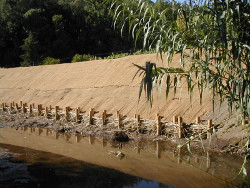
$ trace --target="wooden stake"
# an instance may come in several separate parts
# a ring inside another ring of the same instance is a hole
[[[94,115],[94,108],[90,108],[92,109],[90,110],[92,114],[93,117]]]
[[[210,118],[207,122],[207,129],[208,129],[207,133],[207,137],[208,139],[211,135],[212,131],[211,129],[213,124],[212,125],[212,121]]]
[[[177,117],[175,116],[173,116],[173,123],[176,124],[177,122]]]
[[[47,106],[45,108],[45,117],[48,118],[49,110]]]
[[[80,120],[80,108],[79,106],[76,110],[76,122],[79,122]]]
[[[20,102],[20,106],[22,107],[23,106],[23,102],[21,100]]]
[[[50,112],[52,109],[52,105],[49,105]]]
[[[179,132],[178,130],[179,134],[179,138],[183,138],[184,137],[183,134],[183,122],[182,117],[178,117],[178,118]]]
[[[59,110],[59,106],[55,106],[55,120],[59,120],[59,113],[58,115]]]
[[[140,115],[137,115],[136,120],[137,118],[137,126],[140,127],[141,126]]]
[[[2,107],[3,111],[7,110],[5,108],[5,103],[2,103]]]
[[[41,116],[42,106],[40,103],[38,106],[38,116]]]
[[[119,118],[120,112],[118,110],[116,113],[116,117]]]
[[[37,108],[37,116],[41,115],[40,114],[40,105],[38,103]]]
[[[210,119],[207,121],[208,125],[208,129],[212,128],[212,119]]]
[[[197,116],[196,119],[196,124],[200,124],[201,121],[199,116]]]
[[[42,111],[43,109],[42,104],[40,104],[40,108],[39,115],[41,116],[42,115]]]
[[[122,117],[121,119],[121,115],[122,114],[118,113],[118,129],[121,129],[121,121]],[[117,112],[119,112],[118,110]]]
[[[93,110],[92,109],[94,108],[91,108],[89,112],[89,124],[92,125],[93,123]]]
[[[104,110],[102,116],[102,124],[105,125],[106,125],[106,119],[107,113],[106,115],[106,110]]]
[[[24,114],[27,112],[26,109],[26,103],[24,103],[22,107],[22,110]]]
[[[33,111],[33,107],[31,103],[29,109],[29,114],[32,115]]]
[[[157,136],[160,136],[161,134],[162,125],[161,122],[161,117],[158,113],[156,116],[157,128]]]
[[[65,110],[65,117],[66,121],[69,121],[69,111],[70,107],[66,107]]]
[[[16,105],[16,110],[19,111],[19,107],[17,102]]]

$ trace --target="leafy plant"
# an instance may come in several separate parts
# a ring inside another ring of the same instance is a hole
[[[112,55],[105,57],[103,58],[106,59],[115,59],[124,57],[129,55],[129,53],[121,53],[115,54],[117,53],[112,53]]]
[[[44,65],[49,65],[56,64],[60,64],[60,59],[56,59],[51,57],[48,57],[44,59],[42,63]]]
[[[23,61],[21,62],[21,66],[29,66],[35,64],[33,63],[37,61],[36,57],[37,53],[36,47],[37,49],[37,43],[38,43],[33,34],[31,33],[29,33],[28,37],[23,41],[23,45],[21,45],[21,49],[25,52],[19,57],[21,57]]]
[[[164,67],[158,67],[154,64],[147,62],[145,67],[137,66],[143,74],[140,91],[144,88],[148,100],[152,103],[152,96],[153,86],[161,86],[164,78],[167,84],[166,91],[166,98],[170,91],[170,86],[173,86],[175,93],[181,79],[186,78],[188,89],[191,98],[193,89],[197,87],[200,93],[200,101],[202,102],[203,93],[204,89],[209,88],[213,97],[213,104],[217,95],[220,99],[220,102],[227,100],[230,113],[234,109],[239,109],[246,120],[250,115],[250,34],[250,6],[247,1],[231,0],[220,1],[216,0],[212,0],[190,1],[190,5],[185,4],[180,6],[173,1],[172,3],[171,16],[169,13],[169,7],[161,12],[157,12],[152,4],[142,0],[137,1],[127,1],[121,2],[117,1],[113,1],[112,7],[115,11],[114,16],[114,25],[116,25],[119,17],[126,15],[128,11],[130,13],[124,20],[129,23],[129,30],[136,43],[140,34],[143,34],[143,47],[150,49],[155,48],[162,58],[165,53],[169,64]],[[180,68],[182,72],[171,71],[168,67],[175,53],[180,53]]]
[[[72,60],[72,62],[77,62],[86,61],[95,60],[96,58],[97,57],[87,54],[82,54],[84,55],[78,54],[74,55],[74,56]]]
[[[156,52],[153,48],[152,50],[138,50],[133,53],[133,55],[147,54],[157,53]]]

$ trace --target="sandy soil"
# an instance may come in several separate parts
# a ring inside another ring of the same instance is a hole
[[[0,102],[17,102],[22,101],[29,104],[31,103],[64,107],[69,106],[73,108],[80,107],[84,110],[88,110],[94,108],[99,111],[107,110],[110,113],[114,113],[119,110],[125,116],[132,117],[136,114],[140,114],[142,118],[155,119],[155,115],[158,113],[164,117],[164,119],[170,121],[173,116],[182,116],[185,122],[191,123],[195,121],[196,116],[200,116],[204,119],[213,118],[214,122],[219,123],[223,121],[228,115],[222,108],[221,113],[211,114],[212,108],[212,104],[209,91],[204,93],[203,104],[200,106],[198,89],[194,89],[194,95],[191,103],[185,82],[181,84],[176,95],[170,94],[166,101],[163,87],[162,92],[154,93],[154,103],[151,109],[143,94],[142,99],[138,102],[140,79],[139,75],[132,81],[133,78],[138,69],[132,63],[144,66],[146,61],[156,62],[158,66],[163,66],[163,62],[155,54],[140,55],[128,56],[123,58],[111,60],[99,60],[83,62],[44,66],[26,67],[4,69],[0,69]],[[170,67],[178,67],[179,57],[175,56]]]

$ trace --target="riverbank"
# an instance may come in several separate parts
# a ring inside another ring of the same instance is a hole
[[[115,121],[104,126],[99,123],[92,125],[83,121],[82,123],[72,122],[65,121],[65,119],[57,120],[46,118],[42,116],[30,116],[20,113],[14,114],[10,114],[6,112],[2,112],[0,115],[0,127],[13,127],[17,128],[30,127],[46,128],[54,132],[63,133],[77,134],[83,137],[89,136],[98,137],[104,137],[111,140],[119,141],[119,136],[123,137],[124,135],[128,136],[129,140],[140,141],[167,141],[175,148],[180,145],[186,142],[188,137],[179,139],[178,133],[166,134],[158,136],[156,132],[155,121],[151,120],[147,120],[147,124],[144,129],[136,127],[135,119],[130,119],[128,118],[124,120],[122,128],[118,128]],[[191,147],[199,150],[203,150],[203,147],[210,151],[221,153],[227,153],[235,155],[243,156],[246,152],[243,147],[246,141],[247,137],[247,133],[243,126],[238,126],[234,127],[226,126],[220,126],[218,125],[212,134],[211,139],[207,139],[205,133],[201,141],[197,134],[192,135],[198,137],[191,142]],[[178,128],[173,126],[173,130]]]

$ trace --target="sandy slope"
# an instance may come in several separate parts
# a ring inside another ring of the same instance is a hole
[[[47,105],[58,105],[61,107],[71,106],[72,107],[80,107],[84,110],[88,111],[91,107],[100,112],[105,109],[110,113],[114,113],[119,109],[124,116],[133,117],[135,113],[140,114],[142,118],[155,118],[155,113],[160,113],[167,120],[172,120],[172,115],[183,116],[185,122],[193,122],[196,116],[203,116],[206,120],[212,109],[212,105],[209,92],[205,92],[202,106],[199,102],[198,91],[194,90],[194,95],[192,103],[190,103],[189,95],[185,84],[178,90],[176,96],[170,95],[167,101],[163,89],[161,98],[158,94],[154,94],[155,98],[152,109],[146,101],[144,95],[138,104],[138,98],[140,78],[136,77],[132,83],[132,79],[137,70],[133,63],[141,65],[144,65],[146,61],[156,62],[160,66],[162,62],[158,59],[156,54],[149,54],[147,55],[137,55],[111,60],[98,60],[86,62],[74,63],[55,65],[28,67],[22,68],[0,69],[0,102],[24,101],[23,102]],[[172,66],[177,66],[179,57],[175,56]],[[215,118],[222,116],[218,113],[212,116],[218,121],[222,120]]]

